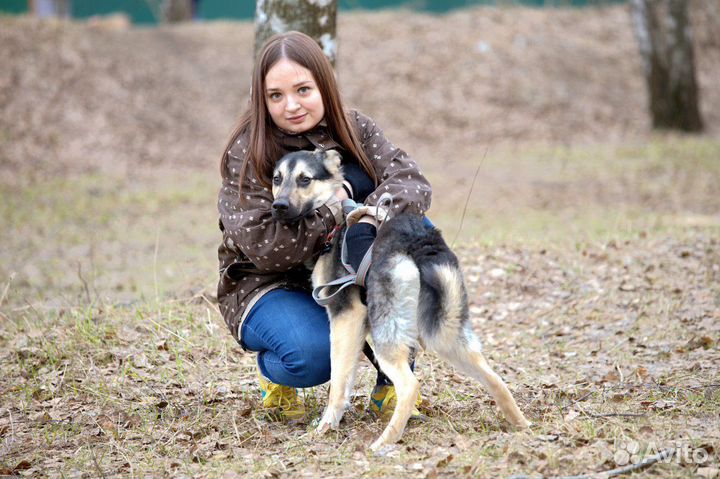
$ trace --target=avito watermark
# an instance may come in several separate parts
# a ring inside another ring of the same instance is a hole
[[[643,448],[638,441],[632,440],[628,440],[619,442],[613,456],[615,463],[620,466],[624,466],[630,464],[637,464],[647,457],[655,455],[670,447],[674,448],[674,454],[670,454],[659,461],[666,463],[675,462],[678,464],[684,463],[699,464],[703,464],[709,460],[709,453],[703,448],[695,448],[691,446],[686,442],[681,440],[677,440],[665,447],[659,447],[652,441],[648,442]]]

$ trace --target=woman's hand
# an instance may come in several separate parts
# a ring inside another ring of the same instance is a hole
[[[341,187],[335,191],[335,196],[341,201],[348,199],[349,199],[349,197],[345,189]]]
[[[364,223],[369,224],[377,228],[377,220],[374,216],[368,215],[364,215],[359,219],[357,223]]]

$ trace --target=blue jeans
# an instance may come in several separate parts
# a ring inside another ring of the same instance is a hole
[[[317,304],[309,293],[293,290],[277,289],[266,294],[252,307],[241,328],[241,343],[244,348],[258,353],[257,360],[261,373],[273,383],[302,388],[315,386],[330,381],[330,338],[329,321],[325,309]]]

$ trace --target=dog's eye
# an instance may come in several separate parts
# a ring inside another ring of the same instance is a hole
[[[298,184],[301,186],[307,186],[310,184],[311,180],[311,178],[307,177],[302,177],[298,179]]]
[[[279,175],[275,175],[273,178],[273,183],[275,186],[279,186],[281,182],[281,176]]]

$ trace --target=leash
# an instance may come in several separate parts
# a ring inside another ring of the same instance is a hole
[[[337,294],[348,287],[357,285],[365,288],[367,274],[372,262],[372,254],[373,248],[372,244],[365,254],[359,266],[357,271],[349,264],[347,256],[346,236],[344,236],[341,248],[341,261],[348,274],[327,283],[320,285],[313,289],[312,296],[316,303],[322,306],[327,306]],[[383,193],[379,199],[376,208],[376,218],[378,221],[378,231],[387,218],[388,213],[385,212],[384,217],[380,219],[379,210],[382,205],[388,203],[387,211],[391,211],[393,202],[392,196],[388,193]],[[344,216],[348,215],[364,206],[350,199],[342,200],[342,205]],[[333,228],[332,235],[325,243],[328,248],[336,232]]]

